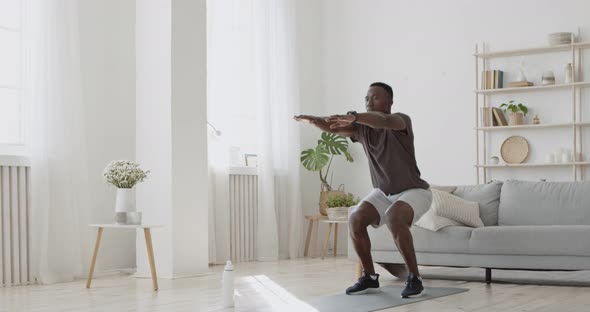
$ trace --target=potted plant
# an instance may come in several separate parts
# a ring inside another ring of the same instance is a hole
[[[320,213],[327,216],[327,206],[326,202],[328,198],[338,194],[344,194],[343,185],[340,185],[335,191],[331,184],[332,178],[329,184],[327,178],[330,173],[330,169],[333,158],[338,155],[343,155],[349,163],[354,161],[348,151],[348,141],[345,137],[335,134],[326,132],[322,132],[321,136],[315,148],[306,149],[301,152],[300,160],[304,168],[310,171],[318,172],[321,183],[320,200]]]
[[[144,181],[147,177],[149,171],[145,171],[140,168],[139,164],[131,161],[121,160],[113,161],[107,165],[103,173],[103,175],[105,182],[112,185],[117,188],[117,193],[115,209],[115,219],[117,223],[124,224],[141,224],[141,217],[140,213],[136,212],[135,201],[135,196],[133,188],[137,183]]]
[[[508,103],[502,103],[500,107],[505,112],[510,111],[508,124],[511,126],[520,125],[524,125],[524,117],[528,112],[528,108],[521,103],[515,104],[513,100]]]
[[[340,194],[330,197],[327,201],[327,215],[330,220],[348,220],[348,211],[349,207],[357,205],[360,200],[359,198],[354,198],[353,194],[348,193],[346,194]]]

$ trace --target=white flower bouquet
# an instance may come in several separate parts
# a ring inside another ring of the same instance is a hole
[[[130,189],[138,183],[144,181],[147,177],[149,171],[145,171],[140,168],[139,164],[131,161],[122,160],[112,161],[112,162],[108,164],[104,171],[103,175],[106,183],[108,183],[118,188]]]

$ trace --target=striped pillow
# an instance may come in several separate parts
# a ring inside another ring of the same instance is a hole
[[[439,216],[430,208],[426,213],[421,216],[419,220],[414,225],[433,231],[437,231],[444,227],[462,225],[462,224],[451,219]]]
[[[471,227],[483,227],[484,225],[479,213],[479,203],[475,202],[467,201],[459,197],[443,191],[432,189],[432,205],[431,207],[437,215],[445,217]]]

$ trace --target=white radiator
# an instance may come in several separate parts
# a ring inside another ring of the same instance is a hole
[[[230,213],[230,257],[233,262],[249,261],[253,261],[257,259],[257,243],[258,193],[258,178],[256,174],[238,173],[230,173],[229,179]]]
[[[26,166],[18,166],[0,165],[0,286],[8,286],[29,284],[31,280],[30,267],[30,192],[30,168]]]

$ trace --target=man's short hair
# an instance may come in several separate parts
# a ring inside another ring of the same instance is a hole
[[[392,88],[388,84],[381,82],[375,82],[370,85],[370,87],[371,87],[375,86],[383,88],[390,96],[393,100],[393,92]]]

